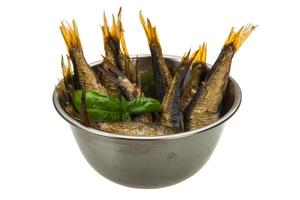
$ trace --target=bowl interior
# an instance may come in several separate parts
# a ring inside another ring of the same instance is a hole
[[[230,77],[227,87],[226,92],[223,99],[221,110],[221,115],[220,119],[208,126],[194,131],[184,132],[190,134],[197,132],[198,133],[206,130],[218,125],[222,123],[231,117],[237,110],[240,104],[241,100],[241,91],[237,83]],[[145,95],[156,99],[155,90],[155,83],[153,77],[151,55],[139,55],[138,58],[139,74],[143,91]],[[94,133],[107,135],[112,136],[112,135],[116,136],[116,134],[106,133],[102,131],[86,127],[82,125],[77,121],[69,116],[62,108],[59,102],[58,95],[54,90],[53,98],[53,102],[56,109],[60,115],[70,123],[78,127]],[[181,58],[176,56],[165,56],[165,61],[173,74],[175,70],[179,64]],[[92,68],[100,64],[100,61],[91,64]],[[136,138],[132,136],[118,136],[116,137],[134,138]],[[153,138],[160,137],[172,137],[172,135],[168,136],[153,136]],[[136,58],[132,58],[133,65],[136,61]],[[146,137],[137,136],[137,138],[144,138]],[[187,80],[190,76],[190,74],[187,74]],[[181,136],[184,133],[180,133]],[[150,136],[146,138],[151,138]]]
[[[156,97],[155,88],[155,84],[153,74],[151,57],[149,56],[140,56],[136,59],[137,58],[132,57],[132,64],[135,64],[138,58],[138,65],[140,70],[140,74],[139,74],[143,90],[146,96],[154,98],[158,98]],[[234,85],[231,79],[228,83],[228,84],[222,105],[221,110],[221,116],[223,116],[229,111],[233,104],[235,99],[234,97],[235,95]],[[174,74],[176,68],[179,64],[180,62],[180,58],[178,57],[168,56],[170,57],[165,57],[166,64],[167,64],[170,70],[172,75]],[[98,62],[95,64],[90,65],[93,67],[100,64]],[[190,71],[187,75],[186,79],[188,80],[190,76]]]

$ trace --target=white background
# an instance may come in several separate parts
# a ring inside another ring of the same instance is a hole
[[[222,1],[209,0],[205,1],[114,1],[95,0],[77,1],[73,0],[57,1],[12,0],[0,2],[0,84],[1,90],[0,107],[0,199],[146,199],[232,199],[300,199],[300,133],[299,129],[300,77],[299,65],[300,49],[299,7],[296,1],[263,1],[259,0],[245,1],[232,0]],[[55,85],[60,77],[60,55],[66,53],[65,45],[58,28],[61,20],[76,18],[87,60],[91,62],[99,59],[104,52],[100,27],[102,23],[102,13],[105,9],[107,14],[116,13],[119,6],[123,6],[123,19],[128,47],[131,54],[149,53],[145,35],[138,19],[138,10],[143,10],[144,15],[149,17],[157,26],[164,54],[181,55],[190,48],[194,49],[203,41],[208,42],[208,62],[213,64],[232,25],[238,27],[251,22],[259,26],[236,54],[232,66],[231,74],[239,83],[243,92],[243,100],[240,110],[227,124],[217,148],[209,161],[196,175],[181,183],[167,188],[149,190],[128,188],[111,182],[96,173],[83,158],[67,124],[54,110],[51,97]]]

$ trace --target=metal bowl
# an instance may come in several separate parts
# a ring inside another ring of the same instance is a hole
[[[230,77],[226,94],[224,98],[221,118],[208,126],[191,131],[172,135],[148,137],[134,136],[126,136],[109,133],[83,126],[77,121],[71,118],[62,108],[59,102],[58,95],[54,90],[53,97],[53,103],[57,111],[70,125],[77,142],[82,153],[90,165],[99,173],[103,176],[112,181],[126,186],[142,188],[155,188],[173,185],[186,179],[194,174],[204,165],[211,155],[218,141],[225,123],[238,109],[241,102],[241,91],[237,83]],[[142,80],[142,84],[148,87],[145,92],[151,95],[153,88],[153,80],[147,76],[145,74],[151,75],[152,62],[150,55],[143,55],[138,57],[141,68]],[[170,56],[164,56],[169,67],[173,69],[180,61],[180,57]],[[93,66],[99,64],[99,62],[91,65]],[[145,80],[145,76],[150,80]]]

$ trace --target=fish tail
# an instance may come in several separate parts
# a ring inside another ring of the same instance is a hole
[[[69,87],[74,88],[73,75],[73,68],[71,64],[71,60],[69,56],[67,56],[67,63],[65,63],[64,58],[62,55],[61,60],[62,73],[63,75],[64,83],[66,87],[66,88],[70,89],[71,88]]]
[[[160,47],[160,44],[156,28],[154,25],[153,27],[148,17],[146,20],[145,20],[142,14],[142,11],[139,12],[139,17],[142,25],[146,34],[148,41],[149,44],[154,42],[158,44]]]
[[[103,35],[103,40],[106,41],[109,35],[109,29],[106,16],[104,11],[103,13],[103,26],[101,26],[102,31]]]
[[[125,41],[124,32],[123,28],[122,27],[120,34],[120,39],[122,52],[124,56],[129,58],[129,55],[126,43]]]
[[[234,49],[234,53],[239,49],[249,36],[252,32],[257,26],[250,24],[247,25],[242,27],[237,31],[234,30],[234,27],[232,27],[232,28],[229,35],[226,40],[224,46],[226,46],[233,45]]]
[[[195,54],[194,57],[195,55],[194,63],[206,64],[207,50],[207,45],[204,41],[202,44],[203,45],[200,45],[198,50],[193,54]]]
[[[130,59],[128,49],[126,43],[124,34],[124,30],[122,26],[121,22],[121,20],[119,25],[120,27],[120,53],[124,56],[125,60],[124,67],[124,71],[127,76],[130,76],[131,74],[132,69],[131,68],[130,63]],[[119,19],[118,20],[119,22]]]
[[[82,51],[82,47],[81,43],[77,26],[75,20],[72,20],[72,25],[66,21],[62,21],[61,24],[60,29],[67,47],[69,54],[71,50],[75,48],[81,51]]]
[[[186,53],[184,54],[181,60],[181,62],[179,66],[183,66],[190,67],[190,66],[195,59],[197,55],[197,52],[192,54],[191,53],[191,49]]]
[[[122,30],[121,18],[122,8],[120,7],[117,18],[117,22],[115,19],[115,17],[116,16],[112,15],[112,23],[111,27],[109,27],[106,16],[105,12],[103,12],[103,26],[101,26],[102,31],[103,33],[104,41],[105,41],[110,37],[111,37],[116,40],[119,40],[120,38],[120,34]]]

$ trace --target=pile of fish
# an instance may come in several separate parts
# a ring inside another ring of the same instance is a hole
[[[56,87],[60,100],[61,105],[70,116],[79,121],[84,125],[107,132],[125,135],[138,136],[156,136],[172,134],[197,129],[208,125],[220,118],[220,111],[229,76],[231,63],[234,55],[256,26],[250,25],[245,26],[236,31],[232,28],[217,59],[210,69],[206,63],[207,46],[204,42],[195,52],[188,51],[182,58],[180,63],[172,74],[165,60],[162,51],[157,32],[156,27],[152,25],[149,19],[145,20],[141,12],[139,13],[140,20],[146,34],[151,54],[153,75],[155,84],[155,90],[157,99],[161,102],[161,112],[157,113],[145,113],[136,115],[129,121],[123,121],[115,122],[91,120],[88,115],[86,107],[85,91],[93,91],[103,95],[121,96],[128,100],[144,96],[143,90],[139,76],[139,67],[131,61],[125,41],[120,9],[116,19],[113,17],[111,26],[109,26],[104,13],[104,23],[101,27],[104,41],[105,56],[103,56],[102,62],[96,67],[90,67],[85,58],[79,35],[77,25],[73,19],[72,25],[64,21],[61,24],[60,29],[68,50],[67,61],[62,57],[61,66],[62,64],[63,79]],[[71,97],[72,92],[80,89],[83,91],[80,112],[74,108]],[[187,78],[188,72],[191,75]]]

